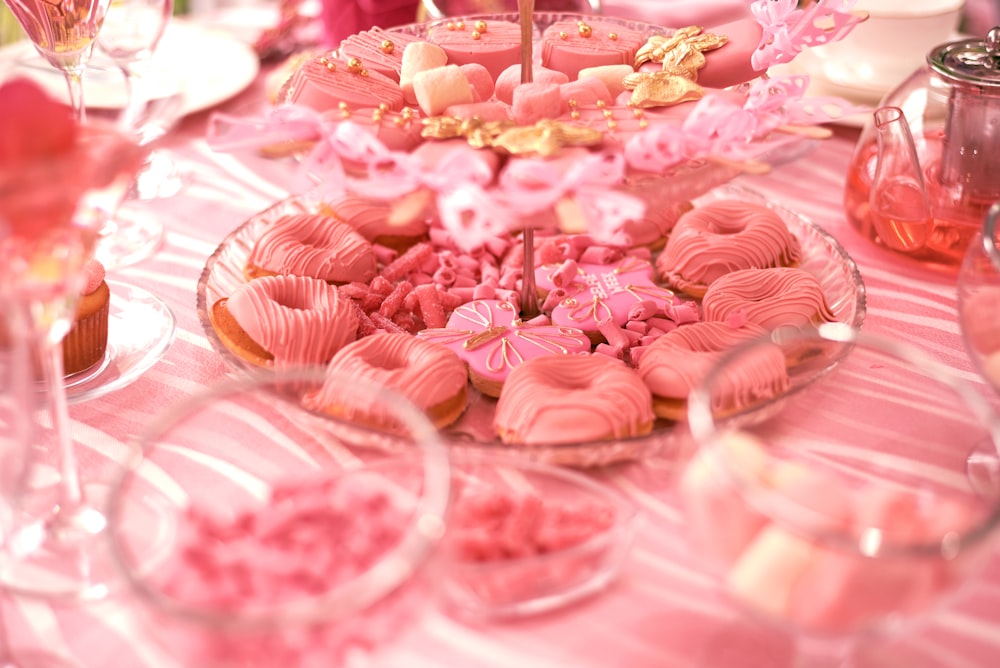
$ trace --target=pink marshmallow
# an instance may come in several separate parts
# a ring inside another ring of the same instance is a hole
[[[473,100],[473,91],[469,82],[458,66],[454,65],[446,66],[422,71],[415,74],[413,80],[414,95],[422,112],[428,116],[438,116],[450,106],[461,104],[470,104]]]
[[[497,77],[495,84],[495,97],[499,100],[508,104],[513,104],[514,96],[514,90],[521,85],[521,77],[520,64],[509,66]],[[533,77],[533,83],[547,83],[561,85],[569,81],[568,76],[564,73],[538,66],[535,66],[532,71]]]
[[[560,93],[560,88],[557,84],[541,83],[529,83],[520,85],[514,89],[513,106],[514,121],[521,125],[532,125],[546,118],[553,118],[559,115],[562,103]]]
[[[478,102],[487,101],[493,96],[494,90],[494,81],[488,69],[480,63],[467,63],[459,66],[460,69],[473,88],[474,96],[474,101]]]
[[[447,55],[441,47],[426,41],[408,43],[402,55],[400,74],[400,87],[407,103],[416,105],[417,101],[414,90],[414,78],[418,73],[447,65]]]
[[[601,81],[611,98],[616,98],[626,90],[623,81],[628,76],[634,73],[632,66],[625,64],[618,65],[606,65],[581,69],[578,76],[578,80],[596,79]],[[658,68],[662,70],[662,65],[657,63]]]
[[[770,524],[759,531],[753,541],[742,553],[727,574],[726,587],[734,596],[755,608],[780,618],[786,617],[792,603],[796,585],[802,575],[815,564],[817,548],[809,541],[774,524]]]

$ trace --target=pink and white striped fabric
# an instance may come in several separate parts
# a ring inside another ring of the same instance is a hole
[[[620,579],[603,594],[552,614],[510,624],[466,625],[431,610],[373,655],[358,657],[356,665],[374,668],[434,668],[457,666],[489,668],[728,667],[787,665],[790,648],[785,640],[762,633],[727,599],[687,547],[673,489],[676,466],[666,452],[644,462],[592,474],[632,496],[645,517]],[[161,297],[176,314],[177,338],[163,359],[127,389],[72,407],[73,430],[87,471],[101,470],[100,459],[120,455],[151,415],[229,373],[229,367],[211,348],[195,311],[196,286],[205,263],[223,238],[250,216],[303,187],[292,165],[255,156],[213,153],[204,142],[207,111],[188,118],[163,144],[192,181],[185,191],[174,198],[147,204],[168,229],[165,244],[156,255],[131,267],[111,273],[110,278],[138,285]],[[740,177],[738,182],[815,221],[836,237],[858,263],[867,287],[868,313],[864,328],[915,344],[957,371],[993,399],[966,356],[956,315],[956,278],[906,265],[873,246],[847,225],[841,203],[844,178],[857,132],[842,128],[837,135],[765,176]],[[88,668],[177,668],[181,665],[140,626],[130,596],[121,593],[104,602],[75,608],[55,607],[35,600],[5,600],[4,619],[15,648],[43,648],[69,656]],[[1000,663],[1000,561],[995,560],[970,587],[919,625],[875,646],[887,665],[992,668]],[[249,90],[224,106],[230,113],[243,113],[265,103],[266,81],[263,75]]]

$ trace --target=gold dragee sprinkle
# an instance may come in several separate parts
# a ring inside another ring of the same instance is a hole
[[[481,38],[481,33],[478,31],[474,31],[471,35],[472,39],[475,40],[480,40]]]
[[[474,25],[474,29],[479,33],[487,33],[487,23],[483,20],[478,20]]]
[[[559,34],[559,38],[564,41],[568,39],[568,35],[565,31],[561,31]]]
[[[455,24],[456,25],[456,29],[460,30],[464,30],[465,28],[465,23],[462,21],[460,21]]]
[[[387,103],[383,102],[378,105],[378,109],[384,113],[388,112],[389,110],[389,106]]]
[[[456,24],[453,22],[449,21],[446,25],[446,29],[450,31],[452,31],[456,30]]]
[[[608,36],[610,41],[616,41],[618,38],[618,34],[614,32],[610,32]]]
[[[360,59],[353,57],[348,60],[347,66],[350,73],[363,75],[367,73],[366,72]]]
[[[588,24],[581,23],[579,27],[578,31],[581,37],[588,38],[592,35],[592,29]]]
[[[318,61],[330,71],[334,73],[337,69],[336,63],[330,60],[325,57],[323,57]]]
[[[380,48],[383,53],[388,54],[392,54],[395,49],[395,44],[390,40],[384,40],[381,44]]]

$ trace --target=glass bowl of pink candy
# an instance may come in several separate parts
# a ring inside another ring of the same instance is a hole
[[[154,419],[139,439],[143,457],[116,485],[109,508],[112,546],[147,632],[185,666],[281,666],[344,665],[349,656],[383,647],[430,600],[425,567],[444,532],[444,520],[449,501],[450,471],[446,449],[424,414],[396,394],[358,378],[349,379],[353,396],[393,419],[404,454],[387,455],[381,450],[367,450],[339,437],[339,423],[302,409],[301,396],[329,375],[323,369],[243,375],[187,399]],[[158,522],[139,522],[134,508],[156,506]]]
[[[903,622],[926,616],[958,596],[964,585],[974,581],[996,546],[1000,506],[1000,485],[975,474],[974,467],[988,460],[996,467],[1000,422],[985,400],[955,373],[916,348],[838,323],[814,329],[782,330],[728,353],[693,393],[689,402],[689,422],[697,447],[679,479],[679,493],[693,552],[718,578],[725,592],[759,621],[770,622],[795,637],[844,641],[871,633],[897,630]],[[726,378],[748,362],[775,355],[785,361],[790,385],[779,400],[764,399],[737,412],[725,410]],[[807,386],[796,379],[832,358],[841,361]]]
[[[627,556],[639,517],[635,504],[623,494],[584,473],[508,454],[452,453],[452,497],[447,520],[447,530],[434,561],[435,581],[439,602],[450,615],[475,621],[518,618],[553,610],[599,593],[613,582]]]

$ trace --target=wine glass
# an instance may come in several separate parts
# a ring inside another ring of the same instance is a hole
[[[44,385],[45,411],[36,412],[30,444],[33,458],[49,452],[58,458],[58,483],[39,490],[29,485],[19,499],[0,559],[0,581],[7,590],[70,599],[97,598],[108,593],[104,579],[111,570],[108,558],[102,571],[100,553],[105,520],[99,509],[82,486],[68,421],[61,341],[67,333],[100,225],[119,202],[142,161],[142,150],[115,129],[96,123],[79,124],[73,120],[72,109],[47,97],[37,84],[18,77],[0,85],[0,107],[8,112],[0,130],[5,136],[0,153],[0,218],[8,231],[0,246],[0,291],[26,315],[24,326],[32,360]],[[21,143],[12,139],[30,137]]]
[[[67,84],[70,104],[78,120],[83,121],[86,115],[82,81],[85,68],[90,58],[110,0],[59,0],[55,2],[40,0],[4,0],[39,53],[54,67],[62,71]]]
[[[967,452],[981,442],[1000,443],[1000,421],[980,395],[961,381],[956,373],[909,346],[836,323],[815,329],[781,330],[729,352],[689,397],[689,423],[697,448],[683,472],[679,488],[688,532],[700,562],[710,565],[725,591],[760,623],[795,637],[798,666],[850,665],[861,643],[900,629],[904,621],[929,613],[974,578],[989,557],[1000,516],[1000,485],[980,486],[968,475]],[[760,384],[733,385],[738,373],[748,380],[750,364],[787,366],[786,390],[770,399]],[[814,371],[833,362],[838,362],[820,378],[807,383]],[[741,396],[750,403],[735,407],[732,397]]]
[[[177,75],[162,68],[152,71],[152,57],[172,15],[174,0],[112,0],[97,40],[98,49],[110,58],[121,74],[124,90],[125,103],[116,121],[133,134],[140,145],[147,145],[164,135],[180,117],[184,101],[183,87]],[[153,253],[162,241],[163,227],[158,218],[126,209],[104,227],[96,255],[106,267],[111,268],[133,263]],[[144,200],[174,196],[185,183],[172,160],[160,151],[149,151],[146,164],[137,176],[128,196],[128,200]]]
[[[331,376],[324,367],[259,371],[225,379],[155,416],[137,440],[144,457],[133,467],[124,470],[112,494],[109,509],[111,547],[131,585],[143,626],[182,666],[339,665],[357,648],[376,648],[398,634],[402,625],[432,600],[424,568],[443,533],[451,479],[447,450],[427,416],[402,396],[364,378]],[[349,401],[382,427],[359,427],[331,417],[310,399],[324,383],[341,390],[335,401]]]

